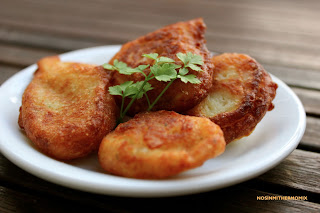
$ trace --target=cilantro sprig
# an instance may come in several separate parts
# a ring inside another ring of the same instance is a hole
[[[157,53],[143,54],[142,56],[153,60],[153,65],[141,65],[135,68],[128,67],[126,63],[117,60],[117,59],[113,61],[113,65],[107,63],[102,66],[108,70],[115,70],[122,74],[126,75],[130,75],[134,73],[140,73],[144,76],[144,80],[136,82],[130,81],[125,82],[119,85],[114,86],[109,88],[109,93],[112,95],[118,95],[122,97],[120,112],[120,116],[117,123],[123,122],[123,119],[127,112],[133,104],[135,100],[139,99],[145,96],[148,104],[148,111],[150,111],[163,95],[174,81],[178,79],[185,83],[198,84],[202,82],[195,76],[197,75],[189,74],[189,69],[199,72],[203,70],[199,67],[204,64],[201,56],[189,52],[187,53],[177,53],[176,55],[179,60],[183,63],[183,66],[175,64],[174,60],[170,58],[161,56],[160,58]],[[152,103],[150,101],[147,92],[153,89],[152,85],[148,82],[153,79],[156,79],[158,81],[169,82],[166,86]],[[124,101],[126,97],[131,99],[128,105],[124,109]],[[149,75],[143,71],[150,67]]]

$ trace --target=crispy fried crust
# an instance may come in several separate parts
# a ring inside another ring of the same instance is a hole
[[[105,137],[100,146],[98,155],[101,166],[108,172],[122,176],[147,179],[159,178],[163,178],[177,174],[186,170],[200,166],[207,160],[222,154],[225,148],[225,143],[221,129],[207,118],[203,118],[183,115],[174,112],[164,111],[159,111],[155,112],[148,112],[139,114],[129,121],[121,124],[112,132]]]
[[[190,69],[190,74],[194,74],[200,79],[201,83],[197,84],[184,83],[179,80],[175,81],[161,98],[158,103],[154,106],[153,110],[171,110],[181,112],[190,109],[200,102],[204,98],[205,98],[212,84],[212,72],[213,64],[211,61],[211,54],[207,49],[205,43],[204,35],[206,27],[201,18],[185,22],[181,22],[167,26],[123,45],[121,50],[108,62],[112,64],[115,59],[117,59],[126,63],[131,67],[136,67],[143,64],[149,64],[153,62],[152,60],[142,57],[142,54],[153,53],[157,53],[161,56],[169,57],[177,61],[179,61],[175,54],[180,52],[184,53],[191,52],[202,56],[204,63],[202,67],[203,72],[197,72]],[[117,85],[129,81],[135,81],[133,82],[144,80],[142,73],[136,73],[130,76],[120,74],[116,72],[113,79],[113,85]],[[154,89],[148,92],[149,99],[153,102],[167,84],[167,82],[159,82],[155,79],[150,81]],[[146,99],[143,98],[136,101],[130,109],[129,114],[133,115],[146,110],[148,106]],[[147,69],[144,73],[149,73],[151,69]],[[121,102],[120,95],[117,100]],[[128,104],[128,99],[126,103]]]
[[[31,140],[43,153],[60,160],[67,160],[82,157],[97,149],[103,137],[114,128],[116,119],[116,105],[113,97],[107,91],[110,75],[105,72],[103,68],[85,64],[61,62],[58,57],[48,57],[38,61],[38,69],[35,73],[32,81],[26,89],[23,95],[19,118],[19,126],[24,129],[27,135]]]
[[[276,94],[277,84],[273,82],[270,76],[259,63],[249,56],[248,55],[232,53],[227,53],[220,55],[212,57],[212,60],[215,66],[215,76],[213,82],[213,86],[210,91],[208,97],[195,107],[185,114],[211,118],[210,119],[220,126],[223,131],[226,142],[229,143],[234,140],[250,135],[258,123],[264,116],[267,111],[273,109],[272,101]]]

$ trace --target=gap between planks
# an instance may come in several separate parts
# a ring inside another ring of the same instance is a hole
[[[0,205],[1,212],[17,212],[28,210],[34,212],[40,212],[44,211],[49,212],[68,212],[76,209],[102,211],[130,212],[134,211],[143,212],[151,212],[155,210],[153,206],[157,206],[156,212],[164,212],[169,208],[177,208],[181,211],[188,210],[205,211],[244,212],[259,212],[263,211],[274,212],[292,212],[293,210],[303,212],[310,211],[315,212],[320,209],[320,204],[308,201],[290,200],[259,201],[257,197],[264,196],[281,196],[281,194],[271,193],[259,190],[252,189],[241,185],[236,186],[209,192],[192,195],[171,197],[167,198],[134,198],[106,196],[80,192],[72,190],[71,195],[69,192],[56,194],[49,191],[43,193],[30,189],[21,190],[0,186],[0,197],[3,201]],[[304,196],[295,194],[287,196]],[[46,209],[49,205],[53,208]]]

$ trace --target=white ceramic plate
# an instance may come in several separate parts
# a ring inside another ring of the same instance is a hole
[[[274,80],[278,85],[277,95],[274,101],[275,107],[273,111],[267,113],[250,136],[229,144],[222,155],[214,159],[209,160],[202,166],[165,180],[144,180],[125,178],[107,174],[102,171],[99,165],[96,154],[83,159],[73,161],[68,163],[57,161],[39,152],[19,128],[17,123],[22,94],[32,78],[37,65],[32,65],[13,76],[0,87],[0,143],[1,151],[8,159],[21,168],[34,175],[51,182],[72,188],[95,193],[124,196],[147,197],[182,195],[212,190],[232,185],[260,175],[278,164],[296,148],[304,133],[306,122],[305,112],[300,101],[288,86],[276,77],[272,76]],[[62,61],[72,61],[99,64],[105,63],[119,50],[120,46],[103,46],[75,51],[61,55]]]

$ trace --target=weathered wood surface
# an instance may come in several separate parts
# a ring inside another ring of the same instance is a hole
[[[320,193],[320,185],[319,181],[320,175],[320,154],[312,152],[300,150],[296,150],[280,164],[273,169],[266,173],[260,176],[258,179],[262,180],[268,184],[276,184],[284,186],[292,187],[296,189],[304,190],[315,193]],[[44,192],[47,191],[55,191],[55,193],[59,194],[59,191],[54,189],[53,184],[47,184],[47,182],[34,177],[33,175],[28,174],[22,170],[15,166],[3,156],[0,154],[0,181],[5,182],[11,185],[18,185],[22,187]],[[42,184],[38,184],[39,181]],[[25,181],[20,181],[23,179]]]
[[[160,212],[168,209],[191,210],[205,212],[213,211],[252,212],[319,212],[320,208],[320,99],[320,28],[318,27],[320,18],[320,3],[316,0],[299,1],[295,0],[267,1],[257,0],[193,1],[189,0],[181,1],[109,0],[76,1],[2,0],[0,8],[0,84],[14,74],[43,57],[83,48],[103,45],[120,44],[157,29],[165,25],[198,17],[203,17],[208,27],[206,37],[209,50],[217,53],[228,52],[239,52],[248,54],[257,59],[266,69],[289,85],[302,101],[307,114],[307,126],[306,131],[297,149],[277,166],[264,174],[247,182],[223,189],[195,195],[167,198],[148,199],[124,198],[91,194],[70,189],[47,182],[31,175],[15,166],[0,154],[0,212],[64,212],[88,210],[95,212],[103,211],[116,212]],[[257,197],[267,195],[308,196],[308,201],[257,201]]]
[[[0,186],[0,198],[6,199],[4,203],[0,203],[0,210],[2,213],[21,212],[46,212],[50,213],[57,212],[145,212],[190,211],[203,212],[248,212],[252,213],[261,212],[272,212],[276,213],[281,212],[317,212],[319,209],[319,205],[308,201],[290,200],[283,200],[263,201],[257,200],[257,196],[279,196],[278,194],[270,193],[266,193],[261,191],[239,186],[222,190],[190,196],[176,197],[168,199],[160,198],[155,199],[137,198],[123,198],[93,195],[84,193],[87,198],[80,203],[74,199],[51,196],[42,196],[36,193],[23,192]],[[234,198],[230,201],[230,195]],[[73,194],[79,194],[77,191]]]
[[[299,189],[320,194],[320,181],[319,183],[320,175],[320,154],[312,152],[299,150],[295,150],[292,154],[287,157],[284,161],[273,169],[258,178],[261,180],[275,184],[282,185]]]
[[[203,212],[218,210],[223,211],[252,212],[270,211],[271,212],[288,212],[295,208],[298,212],[308,211],[312,211],[316,212],[320,207],[319,203],[313,203],[319,196],[301,191],[279,191],[273,186],[271,191],[261,190],[259,185],[282,185],[287,186],[287,182],[277,182],[284,174],[281,167],[291,171],[291,176],[297,177],[295,188],[308,189],[315,186],[319,191],[319,186],[315,182],[307,183],[303,178],[299,178],[300,164],[291,163],[292,159],[301,158],[306,156],[305,151],[294,151],[283,163],[271,170],[272,174],[280,171],[280,174],[274,176],[267,173],[257,178],[263,181],[257,185],[254,180],[223,189],[194,195],[166,198],[126,198],[97,195],[65,188],[45,181],[25,172],[17,167],[0,155],[0,181],[4,186],[0,188],[0,197],[6,201],[0,204],[0,210],[17,210],[22,213],[22,207],[40,212],[51,206],[53,207],[50,212],[67,212],[75,205],[74,210],[80,208],[87,209],[91,207],[96,211],[108,210],[114,212],[146,212],[151,211],[162,212],[169,208],[176,208],[181,211],[191,209]],[[308,201],[290,200],[264,201],[257,200],[257,196],[307,196]],[[307,172],[313,171],[312,169],[318,167],[312,165],[315,161],[319,164],[319,153],[317,159],[305,159],[302,166],[306,166]],[[317,171],[312,180],[316,180],[320,175]],[[54,205],[55,202],[61,204],[61,206]],[[160,202],[162,204],[157,206]],[[157,208],[153,209],[155,205]]]

